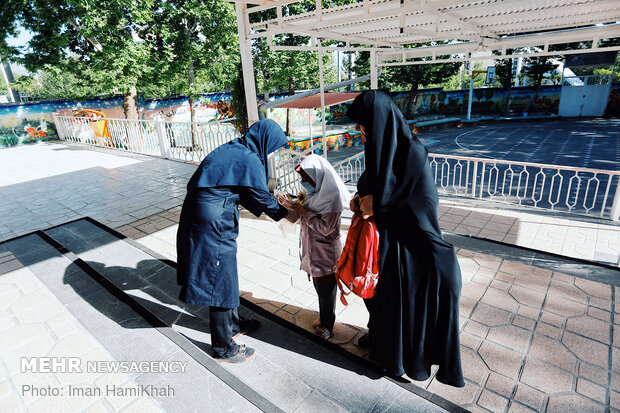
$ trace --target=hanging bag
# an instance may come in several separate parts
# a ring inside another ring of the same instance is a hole
[[[379,237],[376,225],[373,218],[364,219],[361,213],[354,213],[347,236],[343,252],[336,266],[335,276],[341,293],[340,300],[345,305],[349,305],[345,297],[352,292],[363,298],[370,298],[374,296],[378,280],[379,262],[378,257]]]

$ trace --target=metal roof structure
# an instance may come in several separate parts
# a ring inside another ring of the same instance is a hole
[[[287,108],[312,109],[321,108],[321,98],[320,93],[295,100],[276,105],[275,108]],[[331,93],[324,93],[324,106],[326,107],[335,105],[355,99],[361,92],[333,92]]]
[[[300,50],[321,52],[335,50],[351,51],[370,50],[371,88],[377,88],[377,70],[383,66],[441,63],[445,62],[495,59],[499,58],[573,54],[603,51],[619,51],[620,46],[601,46],[600,40],[620,37],[620,0],[372,0],[362,0],[352,4],[334,7],[323,7],[322,0],[316,0],[314,10],[297,14],[289,14],[291,5],[300,0],[228,0],[236,3],[242,59],[245,74],[246,66],[251,69],[250,40],[258,38],[266,38],[272,50]],[[311,39],[305,46],[278,46],[272,40],[278,34],[307,36]],[[569,48],[560,52],[551,51],[553,45],[591,41],[590,49]],[[250,23],[250,15],[272,9],[271,19]],[[509,52],[518,47],[524,52],[517,54]],[[429,44],[421,47],[410,47],[421,43]],[[491,51],[500,52],[489,57]]]

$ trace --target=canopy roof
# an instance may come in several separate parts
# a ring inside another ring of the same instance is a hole
[[[251,47],[251,39],[266,38],[271,50],[317,51],[319,55],[320,88],[323,92],[336,86],[325,87],[322,74],[322,52],[332,50],[355,51],[370,50],[370,89],[377,89],[381,66],[428,64],[448,62],[558,55],[566,55],[620,50],[619,42],[601,43],[600,40],[620,38],[620,0],[360,0],[352,4],[323,8],[323,0],[315,0],[315,10],[292,14],[290,6],[301,0],[228,0],[236,3],[237,19],[249,122],[258,119]],[[310,40],[305,44],[291,46],[278,44],[272,40],[279,34],[306,36]],[[254,13],[271,10],[263,21],[255,21],[262,16]],[[566,44],[561,52],[552,50],[555,44]],[[592,42],[589,48],[580,48],[580,42]]]
[[[314,95],[302,98],[275,106],[275,108],[287,108],[312,109],[321,108],[321,94],[316,94]],[[326,107],[334,105],[355,99],[361,92],[351,92],[337,93],[324,93],[324,106]]]
[[[424,58],[425,63],[446,61],[436,56],[459,54],[465,60],[471,60],[470,54],[485,50],[502,51],[517,47],[533,47],[531,54],[546,54],[550,44],[586,41],[594,41],[593,49],[597,48],[599,39],[620,37],[620,0],[478,0],[474,1],[452,0],[363,0],[353,4],[323,9],[321,0],[317,0],[316,10],[295,15],[286,15],[282,7],[296,3],[300,0],[231,0],[240,3],[249,3],[257,6],[244,8],[243,13],[248,24],[250,14],[271,9],[275,10],[278,17],[247,25],[249,38],[268,37],[284,33],[309,36],[318,40],[305,46],[283,46],[271,45],[272,50],[317,50],[324,40],[336,40],[344,43],[338,46],[321,47],[325,50],[370,48],[377,51],[377,66],[383,66],[406,63],[411,65],[411,59]],[[436,42],[442,46],[419,47],[412,49],[404,46],[429,42]],[[618,50],[620,47],[606,47],[605,50]]]

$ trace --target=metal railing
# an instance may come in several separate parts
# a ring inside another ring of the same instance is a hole
[[[298,194],[301,190],[301,182],[300,175],[294,170],[300,162],[302,158],[322,148],[322,141],[303,151],[297,151],[290,149],[281,149],[272,154],[269,159],[269,167],[270,177],[275,178],[275,188],[294,195]]]
[[[598,217],[614,220],[620,220],[620,172],[614,171],[509,161],[437,154],[429,154],[429,161],[439,193],[501,202],[511,204]],[[94,123],[85,118],[53,115],[60,139],[96,146],[112,148],[184,161],[199,162],[216,147],[234,138],[236,133],[232,124],[226,122],[194,123],[194,138],[192,142],[191,123],[113,119],[107,119],[108,134],[95,134]],[[300,153],[289,149],[276,151],[269,159],[270,176],[274,178],[276,188],[295,194],[301,190],[300,177],[294,170],[301,158],[321,148],[320,143]],[[346,184],[355,184],[365,168],[365,155],[361,152],[333,165]]]
[[[222,144],[231,140],[237,136],[236,131],[230,120],[193,124],[194,133],[192,139],[192,124],[188,122],[176,122],[145,120],[109,119],[94,122],[84,117],[62,116],[54,115],[54,120],[60,139],[95,146],[111,148],[189,162],[199,162],[214,149]]]
[[[436,154],[429,154],[429,161],[438,191],[441,194],[496,201],[511,204],[618,220],[620,213],[620,172],[616,171],[531,163]],[[333,165],[345,183],[355,183],[365,168],[365,158],[362,152]]]

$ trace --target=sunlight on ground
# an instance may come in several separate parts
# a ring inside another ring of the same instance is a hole
[[[117,156],[113,154],[94,151],[84,148],[56,143],[39,143],[30,145],[24,145],[0,149],[0,165],[2,165],[3,173],[0,177],[0,187],[27,182],[96,167],[111,169],[117,168],[141,162],[140,160],[132,159],[125,156]],[[75,156],[78,151],[80,156]]]

